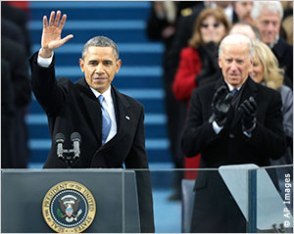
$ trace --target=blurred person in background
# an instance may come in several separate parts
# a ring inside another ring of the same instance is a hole
[[[16,7],[10,6],[10,2],[1,2],[1,25],[2,29],[1,34],[1,59],[6,61],[7,65],[0,64],[5,67],[9,67],[10,69],[5,68],[5,73],[8,72],[11,74],[3,74],[3,76],[8,77],[11,81],[13,92],[14,117],[11,120],[10,129],[6,126],[2,128],[3,134],[9,135],[7,139],[12,139],[13,143],[13,150],[11,154],[7,155],[2,154],[3,160],[9,158],[9,163],[3,162],[2,166],[8,165],[9,168],[27,168],[29,159],[28,134],[27,124],[26,124],[25,119],[30,101],[31,101],[31,92],[28,59],[30,44],[28,36],[27,21],[28,16],[26,12]],[[2,100],[6,99],[7,92],[1,92],[1,98]],[[2,112],[1,115],[4,119],[7,112]],[[4,131],[10,131],[9,133]]]
[[[244,23],[250,24],[254,24],[253,20],[251,16],[251,12],[253,7],[253,0],[249,1],[246,1],[242,0],[240,1],[233,1],[233,5],[234,11],[235,11],[238,18],[238,21]]]
[[[13,168],[13,161],[15,157],[14,148],[15,140],[14,133],[12,130],[14,126],[15,118],[15,113],[14,92],[13,85],[11,77],[11,68],[9,63],[5,59],[1,58],[1,168]]]
[[[11,2],[7,1],[5,2],[1,2],[1,19],[4,19],[3,18],[12,22],[20,29],[22,36],[23,44],[25,48],[26,52],[28,56],[31,54],[31,43],[28,28],[27,29],[28,21],[30,16],[29,5],[27,1],[19,2]],[[1,31],[1,35],[8,33],[5,31]]]
[[[255,52],[253,60],[253,69],[251,75],[252,79],[256,82],[264,85],[280,92],[282,99],[282,103],[283,125],[285,134],[287,138],[287,151],[284,156],[277,160],[271,160],[271,165],[278,165],[293,164],[293,94],[291,89],[283,84],[284,76],[284,71],[278,67],[278,62],[276,58],[268,46],[263,43],[259,41],[254,41],[254,50]],[[283,179],[283,175],[279,175],[279,178]],[[276,171],[279,172],[279,170]]]
[[[259,38],[259,34],[256,28],[253,28],[255,27],[246,23],[237,23],[233,25],[230,30],[230,34],[242,34],[249,37],[252,40],[257,40],[255,39]]]
[[[183,28],[178,28],[179,19],[188,19],[191,14],[196,10],[198,11],[199,6],[202,6],[202,2],[186,1],[153,1],[151,6],[151,10],[148,18],[146,30],[147,35],[150,40],[163,42],[164,48],[162,63],[163,73],[162,77],[163,81],[163,86],[165,93],[165,108],[167,119],[167,129],[169,140],[171,157],[174,168],[183,168],[183,155],[180,146],[180,137],[178,133],[182,128],[182,124],[184,120],[185,110],[185,106],[176,100],[172,92],[173,75],[171,75],[171,71],[168,62],[168,55],[177,30],[181,29]],[[173,174],[173,193],[170,195],[169,200],[177,200],[181,198],[181,186],[182,172],[178,171]],[[190,28],[190,24],[181,25],[186,29]],[[184,30],[187,34],[190,30]]]
[[[289,45],[280,35],[280,30],[283,17],[283,8],[280,1],[254,1],[253,8],[251,14],[255,22],[255,26],[258,28],[260,36],[261,41],[269,46],[276,57],[279,63],[280,68],[285,69],[285,75],[284,84],[293,89],[293,46]]]
[[[284,14],[282,22],[282,28],[284,31],[284,39],[286,40],[288,44],[293,45],[293,1],[281,1],[282,6],[283,4]]]

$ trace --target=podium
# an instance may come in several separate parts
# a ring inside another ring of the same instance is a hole
[[[68,229],[88,233],[140,233],[140,228],[138,202],[135,172],[118,169],[47,169],[41,170],[13,169],[3,169],[1,172],[2,176],[1,191],[1,226],[2,232],[9,233],[36,233],[61,232],[74,232]],[[69,190],[72,194],[66,194]],[[87,214],[82,213],[87,210]],[[60,220],[65,220],[66,224]],[[76,227],[73,226],[76,221]]]

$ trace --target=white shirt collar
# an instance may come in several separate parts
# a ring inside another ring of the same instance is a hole
[[[91,87],[89,88],[91,89],[93,93],[96,97],[97,98],[101,95],[103,95],[105,99],[106,103],[110,103],[112,102],[111,89],[111,84],[108,89],[102,94],[96,90]]]
[[[233,89],[237,89],[239,91],[240,90],[242,86],[236,87],[233,86],[228,83],[227,83],[230,93]]]
[[[274,42],[269,45],[270,48],[272,49],[277,43],[279,39],[279,35],[278,34]]]

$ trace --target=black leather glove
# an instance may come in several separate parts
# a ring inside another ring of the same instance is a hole
[[[242,127],[243,131],[250,132],[251,132],[255,129],[256,125],[256,121],[257,105],[255,99],[252,97],[250,97],[250,98],[244,101],[240,106],[238,110],[240,111],[241,115],[241,119]]]
[[[213,98],[211,106],[212,106],[213,114],[210,119],[210,122],[216,121],[217,124],[221,127],[225,125],[227,123],[230,116],[230,113],[232,109],[231,101],[233,96],[231,95],[233,94],[229,93],[227,87],[223,85],[224,86],[219,87],[215,93]]]

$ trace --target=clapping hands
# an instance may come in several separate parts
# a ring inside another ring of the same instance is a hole
[[[255,99],[252,97],[250,97],[250,98],[244,101],[240,106],[238,110],[239,110],[241,114],[241,118],[242,126],[243,131],[248,132],[252,132],[254,129],[256,125],[256,119],[257,105]]]
[[[217,124],[221,127],[225,125],[227,123],[230,116],[230,113],[232,109],[231,101],[233,96],[231,95],[233,94],[229,93],[227,87],[223,86],[220,86],[222,87],[218,88],[214,95],[211,106],[212,106],[213,114],[213,115],[211,118],[212,121],[216,121]]]

